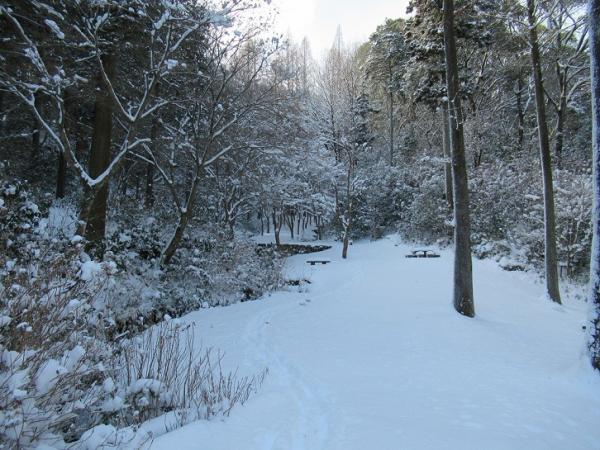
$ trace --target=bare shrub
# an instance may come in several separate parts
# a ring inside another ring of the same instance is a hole
[[[109,356],[109,349],[97,335],[98,330],[90,321],[91,301],[100,284],[83,281],[73,274],[76,265],[75,251],[56,257],[53,262],[15,271],[9,276],[4,277],[0,295],[0,408],[2,412],[0,423],[0,438],[11,447],[26,448],[35,444],[59,441],[70,432],[78,410],[94,402],[96,385],[103,375],[99,362]]]
[[[49,264],[43,264],[36,268],[34,276],[24,270],[17,270],[2,279],[0,295],[0,441],[10,448],[33,448],[41,444],[63,447],[66,441],[76,443],[101,426],[120,434],[115,427],[135,425],[171,411],[176,420],[169,423],[172,428],[197,419],[206,419],[219,414],[227,415],[235,405],[244,403],[261,384],[266,372],[250,377],[238,377],[236,373],[223,371],[221,365],[223,355],[210,349],[202,349],[196,343],[193,326],[180,324],[174,320],[160,324],[135,337],[114,339],[105,331],[111,327],[104,320],[102,302],[109,286],[113,266],[109,263],[92,263],[73,249]]]
[[[238,377],[236,372],[227,372],[222,369],[223,354],[209,349],[199,348],[196,343],[193,324],[182,325],[178,321],[172,320],[153,327],[140,336],[122,343],[120,347],[120,356],[112,361],[117,364],[112,370],[115,376],[115,384],[122,387],[121,391],[114,390],[114,405],[121,404],[125,406],[110,418],[117,426],[137,424],[170,411],[179,410],[180,422],[184,423],[192,420],[207,419],[218,414],[228,414],[235,405],[244,403],[260,386],[266,374],[266,369],[259,374],[249,377]]]

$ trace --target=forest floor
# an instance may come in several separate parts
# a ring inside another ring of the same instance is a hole
[[[196,323],[196,334],[203,344],[225,350],[224,366],[239,367],[238,374],[253,374],[266,367],[270,370],[260,390],[243,406],[236,406],[229,417],[196,422],[154,439],[151,449],[259,450],[472,449],[600,449],[600,377],[590,369],[585,354],[586,304],[579,299],[566,297],[564,306],[552,304],[543,297],[543,286],[530,274],[502,271],[494,261],[474,261],[476,319],[459,316],[451,306],[452,251],[442,251],[439,259],[408,259],[404,257],[413,247],[398,242],[396,236],[373,242],[356,242],[350,249],[348,260],[341,260],[339,242],[328,252],[290,257],[285,270],[288,278],[312,280],[310,284],[290,288],[257,301],[193,312],[181,320]],[[327,258],[331,264],[310,266],[306,260]]]

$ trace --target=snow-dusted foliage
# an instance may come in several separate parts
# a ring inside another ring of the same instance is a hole
[[[0,238],[2,244],[0,281],[0,439],[11,448],[33,448],[42,445],[59,448],[81,441],[84,446],[96,441],[101,427],[110,424],[111,440],[123,426],[134,425],[169,412],[173,413],[172,426],[229,412],[236,404],[243,403],[262,381],[265,373],[249,378],[241,378],[221,369],[219,351],[197,347],[187,328],[169,318],[203,305],[222,304],[256,297],[264,290],[279,286],[279,259],[260,257],[253,246],[214,242],[195,252],[197,268],[182,264],[193,256],[184,254],[177,268],[165,273],[152,268],[152,242],[133,246],[151,235],[124,234],[109,247],[101,261],[92,259],[85,251],[83,238],[72,236],[71,217],[68,208],[60,204],[48,210],[33,203],[26,183],[5,183],[0,196],[2,223]],[[199,275],[201,262],[207,267],[205,276]],[[217,265],[212,264],[211,255],[218,255]],[[155,322],[161,322],[154,328],[146,329]]]

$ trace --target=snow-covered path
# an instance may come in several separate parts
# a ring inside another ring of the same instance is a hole
[[[338,246],[325,253],[289,258],[288,277],[311,279],[307,292],[280,292],[259,301],[195,312],[184,319],[196,323],[204,344],[225,349],[226,363],[238,365],[240,373],[252,373],[268,366],[269,373],[262,388],[245,406],[235,408],[229,418],[194,423],[155,439],[152,449],[271,450],[522,449],[600,449],[600,379],[588,368],[583,354],[585,306],[574,301],[558,307],[541,298],[542,288],[527,275],[502,271],[491,261],[474,261],[476,319],[459,317],[450,306],[452,254],[444,251],[439,259],[405,259],[409,248],[390,238],[373,243],[355,243],[350,249],[350,260],[340,260]],[[306,259],[331,259],[331,265],[308,266]]]

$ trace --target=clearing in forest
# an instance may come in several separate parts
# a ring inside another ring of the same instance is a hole
[[[253,373],[267,366],[270,371],[260,391],[243,406],[234,409],[229,418],[194,423],[156,439],[151,448],[163,450],[204,448],[212,450],[295,449],[317,450],[476,449],[597,449],[600,444],[600,379],[591,371],[584,349],[585,302],[565,296],[565,306],[554,305],[542,297],[543,288],[532,275],[502,271],[493,261],[474,261],[476,319],[458,316],[451,304],[452,252],[444,251],[436,259],[408,259],[403,256],[412,249],[389,238],[375,242],[357,242],[351,247],[349,260],[342,261],[340,244],[317,256],[332,263],[313,267],[304,263],[316,255],[301,255],[290,258],[286,269],[289,278],[309,278],[313,284],[299,286],[257,301],[192,313],[183,320],[197,323],[199,340],[226,351],[225,364],[239,365],[240,373]]]

